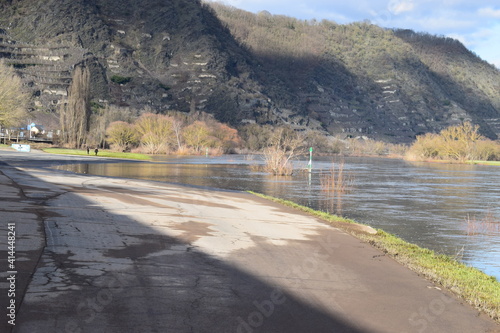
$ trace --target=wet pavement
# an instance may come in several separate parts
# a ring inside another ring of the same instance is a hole
[[[308,332],[500,332],[498,325],[445,291],[441,290],[362,241],[313,217],[245,193],[146,181],[79,175],[49,169],[50,165],[64,163],[103,162],[100,158],[55,156],[37,152],[27,153],[0,151],[0,209],[2,236],[1,307],[6,310],[0,328],[3,332]],[[7,252],[9,226],[15,228],[15,266],[10,270]],[[16,306],[15,316],[9,316],[11,302]],[[16,296],[8,296],[13,281]]]

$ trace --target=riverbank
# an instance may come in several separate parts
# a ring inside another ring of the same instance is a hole
[[[475,160],[463,161],[453,160],[431,159],[417,159],[401,157],[401,159],[406,161],[413,162],[435,163],[438,164],[462,164],[479,165],[500,166],[500,161],[485,161]]]
[[[358,155],[345,155],[351,157],[368,157],[377,158],[398,159],[413,162],[439,163],[444,164],[468,164],[479,165],[500,166],[500,161],[468,161],[462,162],[454,160],[446,160],[424,159],[421,160],[404,158],[404,156],[392,154],[386,155],[365,155],[362,154]],[[124,152],[123,153],[106,150],[100,150],[98,156],[104,157],[140,160],[152,160],[152,155],[134,153]],[[85,150],[61,148],[42,148],[44,152],[55,154],[82,155],[88,155]],[[329,155],[320,155],[317,156],[331,156]],[[89,154],[94,154],[92,150]],[[179,156],[178,154],[173,156]]]
[[[254,193],[259,196],[316,216],[349,233],[369,243],[390,256],[398,262],[440,286],[449,290],[477,309],[486,313],[493,319],[500,323],[500,282],[495,278],[484,273],[479,270],[461,263],[449,256],[438,254],[432,251],[407,242],[380,229],[374,232],[372,228],[359,224],[355,221],[311,209],[286,200],[279,199],[260,194]]]
[[[2,214],[9,210],[18,213],[18,241],[25,266],[32,259],[34,268],[24,296],[18,295],[19,305],[16,332],[53,331],[109,332],[171,330],[180,331],[242,332],[256,330],[264,332],[416,332],[425,330],[435,332],[496,332],[499,327],[451,295],[397,263],[377,249],[311,216],[245,193],[174,185],[166,183],[72,174],[47,168],[55,164],[102,159],[32,153],[1,152],[2,194],[8,190],[13,196],[9,202],[1,207]],[[22,252],[32,231],[21,228],[27,204],[38,214],[46,242],[40,242],[42,254],[37,262]]]

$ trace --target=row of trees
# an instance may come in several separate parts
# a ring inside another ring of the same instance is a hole
[[[173,112],[170,116],[151,113],[144,113],[132,123],[121,121],[112,122],[107,129],[108,141],[114,149],[123,151],[130,150],[140,151],[145,153],[156,154],[176,153],[181,154],[198,154],[207,149],[220,153],[228,153],[240,145],[241,140],[236,129],[231,128],[225,124],[218,122],[211,117],[203,114],[196,117]]]

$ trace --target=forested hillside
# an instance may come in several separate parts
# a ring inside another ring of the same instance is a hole
[[[101,134],[111,121],[132,120],[144,112],[166,113],[170,111],[212,114],[217,119],[235,126],[251,123],[288,126],[301,131],[310,129],[342,137],[366,137],[394,142],[410,142],[419,134],[437,132],[446,127],[468,121],[480,125],[482,134],[495,139],[500,133],[500,72],[470,52],[458,41],[405,30],[386,30],[364,21],[343,26],[330,21],[306,21],[265,13],[254,14],[216,3],[203,3],[197,0],[142,1],[80,0],[13,0],[0,2],[0,57],[16,69],[32,96],[31,117],[35,120],[49,114],[67,117],[71,112],[82,113],[87,122],[82,128],[90,131],[100,129]],[[87,103],[79,110],[71,110],[76,95]],[[82,85],[81,75],[88,75],[89,88]]]
[[[484,134],[494,139],[500,132],[500,72],[472,53],[456,40],[405,30],[389,30],[364,22],[342,25],[329,21],[306,21],[262,12],[254,14],[219,4],[212,4],[219,18],[226,23],[233,35],[257,57],[265,67],[265,80],[274,82],[273,97],[284,96],[295,98],[296,111],[312,117],[318,117],[330,132],[351,132],[355,134],[387,138],[395,135],[400,141],[425,132],[436,132],[449,125],[468,120],[479,124]]]

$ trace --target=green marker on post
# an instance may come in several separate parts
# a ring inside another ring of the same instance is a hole
[[[310,147],[309,151],[310,153],[310,158],[308,166],[309,172],[313,171],[312,170],[312,157],[313,147]]]

